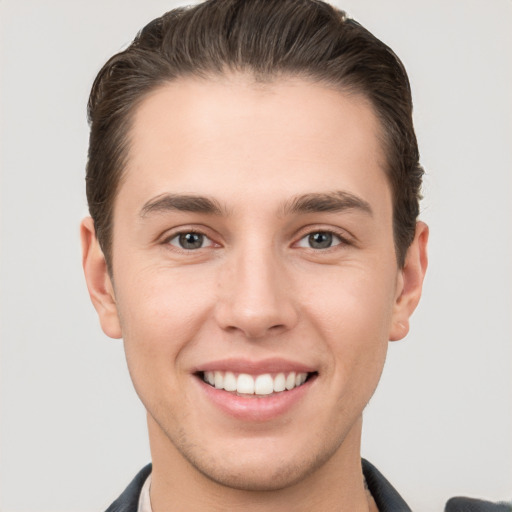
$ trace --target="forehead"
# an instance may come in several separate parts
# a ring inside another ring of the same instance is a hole
[[[139,203],[164,192],[212,195],[228,202],[250,192],[254,198],[259,192],[261,201],[277,199],[275,192],[281,189],[282,195],[344,190],[372,201],[375,195],[389,199],[390,191],[384,171],[384,158],[380,140],[380,125],[368,101],[360,95],[350,95],[327,85],[292,78],[257,84],[244,74],[207,79],[181,79],[160,87],[143,100],[135,112],[131,129],[127,169],[119,195],[125,194],[125,189],[135,193]]]

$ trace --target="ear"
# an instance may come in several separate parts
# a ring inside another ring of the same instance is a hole
[[[419,302],[421,295],[423,282],[428,263],[427,246],[429,232],[428,227],[424,222],[417,222],[416,226],[415,237],[407,252],[404,266],[399,272],[397,284],[397,293],[394,307],[392,324],[390,334],[390,341],[396,341],[405,337],[409,330],[409,319]]]
[[[81,223],[80,230],[82,249],[82,263],[89,294],[92,302],[98,314],[102,329],[106,335],[112,338],[121,338],[122,336],[113,286],[111,278],[108,272],[105,258],[96,237],[94,223],[92,217],[85,217]]]

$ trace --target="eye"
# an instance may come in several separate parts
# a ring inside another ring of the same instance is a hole
[[[212,245],[212,241],[208,237],[201,233],[195,232],[182,232],[169,239],[168,243],[172,245],[181,249],[188,250],[194,250],[203,248]]]
[[[297,245],[301,247],[316,249],[327,249],[334,246],[338,245],[342,243],[342,239],[334,233],[326,231],[318,231],[310,233],[301,239],[299,241]]]

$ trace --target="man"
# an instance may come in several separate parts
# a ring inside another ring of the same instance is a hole
[[[188,9],[173,10],[145,27],[127,50],[109,59],[94,83],[89,104],[91,131],[87,177],[87,193],[91,217],[82,222],[83,264],[89,291],[105,334],[123,339],[130,375],[147,412],[152,464],[144,469],[108,511],[280,510],[357,511],[410,510],[400,496],[373,466],[360,458],[362,412],[378,384],[389,341],[402,339],[409,330],[409,318],[418,303],[427,264],[428,227],[417,219],[422,171],[413,127],[410,88],[404,67],[391,50],[353,20],[323,2],[304,0],[213,0]]]

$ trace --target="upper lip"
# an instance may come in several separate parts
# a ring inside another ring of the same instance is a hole
[[[280,358],[270,358],[256,361],[247,359],[237,358],[229,358],[207,362],[198,366],[192,370],[194,373],[210,371],[229,371],[235,373],[244,373],[256,375],[267,373],[284,373],[289,372],[310,373],[318,371],[315,368],[305,364]]]

